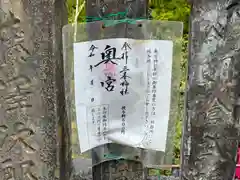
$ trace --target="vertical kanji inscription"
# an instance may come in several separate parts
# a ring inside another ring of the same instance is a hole
[[[235,1],[219,0],[217,1],[192,1],[191,26],[191,38],[188,74],[187,103],[187,108],[184,126],[182,153],[182,165],[181,179],[233,179],[235,168],[236,155],[238,144],[238,131],[236,127],[239,123],[239,107],[238,103],[239,95],[239,46],[238,44],[240,35],[239,32],[239,3]]]
[[[58,156],[59,150],[58,146],[61,141],[57,132],[57,128],[60,123],[57,121],[60,119],[58,102],[62,102],[62,100],[56,101],[57,97],[56,92],[60,94],[60,85],[62,80],[56,81],[57,77],[62,77],[61,73],[60,68],[62,59],[60,50],[61,44],[61,29],[64,22],[63,17],[66,15],[63,0],[54,3],[50,0],[43,1],[33,0],[29,1],[25,0],[14,1],[6,0],[0,0],[0,180],[24,180],[59,179],[60,173],[59,169],[60,167]],[[67,170],[63,176],[68,176]],[[62,99],[65,94],[61,94]],[[60,108],[64,107],[64,102]],[[62,110],[61,115],[65,112]]]
[[[8,78],[6,81],[2,80],[3,86],[4,88],[7,92],[5,97],[3,97],[4,103],[6,105],[6,109],[5,109],[7,113],[10,113],[17,110],[26,110],[27,108],[31,108],[32,106],[28,101],[32,94],[33,94],[31,88],[31,80],[26,76],[17,76],[19,77],[14,77],[11,79],[9,80]]]
[[[32,171],[35,165],[35,163],[28,154],[35,154],[38,149],[31,144],[31,139],[35,134],[34,130],[25,123],[29,123],[29,114],[27,113],[28,109],[33,107],[30,101],[33,92],[31,78],[33,78],[25,73],[20,72],[20,68],[25,67],[27,59],[31,55],[24,46],[24,32],[20,25],[21,22],[19,18],[15,17],[14,13],[10,12],[5,17],[5,22],[2,24],[7,24],[0,30],[1,46],[6,50],[1,52],[2,61],[0,61],[0,67],[1,75],[0,79],[1,85],[0,97],[2,110],[5,112],[6,121],[0,121],[0,154],[3,154],[0,158],[0,171],[4,180],[17,179],[21,179],[38,180],[37,176]],[[25,117],[20,120],[21,115]]]

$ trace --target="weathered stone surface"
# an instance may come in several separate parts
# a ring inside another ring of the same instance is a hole
[[[192,4],[190,36],[189,71],[188,80],[186,116],[183,139],[182,159],[182,179],[187,180],[231,180],[234,174],[236,153],[239,138],[238,131],[236,126],[239,122],[239,84],[240,56],[239,49],[240,30],[239,28],[240,18],[239,14],[240,6],[239,1],[229,0],[200,0],[202,1],[192,0]]]
[[[92,180],[92,173],[91,162],[89,159],[85,159],[79,158],[77,159],[75,159],[74,165],[76,172],[73,173],[72,180]],[[173,176],[166,176],[162,175],[160,176],[161,180],[179,180],[179,177]],[[146,178],[146,180],[159,180],[159,177],[157,176],[153,176],[147,175]],[[132,179],[129,177],[130,172],[124,172],[122,168],[119,173],[122,173],[129,176],[126,176]],[[118,177],[118,173],[114,174],[112,172],[111,180],[115,177]],[[105,176],[101,178],[107,178],[105,173]],[[117,165],[114,164],[112,168],[113,168]],[[113,162],[117,164],[119,163],[117,162]],[[147,173],[147,168],[146,170],[146,175]],[[100,177],[97,178],[100,179]],[[130,170],[129,168],[128,170]]]
[[[146,17],[148,12],[148,1],[146,0],[134,0],[130,1],[122,0],[107,0],[99,2],[100,1],[94,0],[88,0],[86,5],[87,11],[87,16],[89,16],[102,17],[111,13],[126,12],[127,12],[127,17],[130,18],[135,18]],[[115,18],[116,19],[119,17]]]
[[[63,127],[62,123],[64,110],[63,88],[62,67],[62,58],[61,51],[62,47],[61,38],[61,30],[64,23],[66,23],[67,14],[65,10],[65,0],[60,0],[56,1],[52,0],[0,0],[0,180],[45,180],[66,179],[64,174],[59,172],[64,170],[64,162],[60,167],[60,157],[63,157],[61,134]]]

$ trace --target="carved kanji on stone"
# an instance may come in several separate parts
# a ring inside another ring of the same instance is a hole
[[[25,161],[15,162],[10,158],[0,163],[2,164],[0,167],[1,167],[0,172],[2,175],[3,180],[18,180],[19,178],[17,174],[17,172],[20,172],[21,176],[24,177],[24,180],[38,180],[38,179],[31,171],[31,167],[34,166],[34,162],[30,160]]]
[[[7,112],[11,112],[17,110],[18,108],[20,109],[24,109],[32,107],[32,105],[28,103],[29,97],[33,94],[30,88],[31,86],[31,81],[28,77],[24,76],[19,76],[6,81],[2,80],[0,80],[0,84],[3,90],[4,89],[8,91],[7,96],[3,97],[3,99],[5,103],[7,106],[6,110]]]
[[[70,170],[66,170],[71,166],[67,165],[61,169],[65,173],[60,173],[60,166],[58,154],[61,154],[60,158],[64,161],[68,161],[68,157],[60,152],[63,149],[58,147],[63,141],[57,131],[57,127],[63,128],[62,120],[64,112],[64,103],[62,66],[61,39],[62,35],[61,30],[64,23],[66,23],[67,17],[64,0],[58,0],[55,4],[50,0],[38,1],[40,0],[33,0],[29,1],[25,0],[12,1],[6,0],[0,0],[0,180],[16,180],[59,179],[61,174],[63,179],[68,179]]]
[[[25,126],[25,124],[21,122],[15,122],[11,128],[10,128],[6,125],[0,125],[0,133],[4,135],[1,136],[3,137],[0,142],[0,148],[3,148],[3,146],[7,146],[9,147],[5,149],[8,151],[12,150],[16,144],[20,144],[22,147],[22,149],[28,152],[34,152],[35,150],[35,148],[31,146],[31,145],[27,143],[26,139],[29,138],[34,135],[34,134],[33,130]]]

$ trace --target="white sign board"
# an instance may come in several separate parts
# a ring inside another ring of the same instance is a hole
[[[76,115],[79,135],[81,153],[100,145],[113,142],[134,147],[138,147],[160,151],[165,151],[167,135],[170,105],[171,89],[172,58],[173,54],[173,45],[172,41],[158,40],[139,40],[120,38],[115,39],[104,39],[100,40],[76,43],[74,45],[74,66]]]

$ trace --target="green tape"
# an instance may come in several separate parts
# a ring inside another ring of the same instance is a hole
[[[104,154],[104,159],[112,160],[116,160],[118,162],[116,163],[121,163],[125,161],[125,158],[121,156],[115,155],[110,153],[108,154]]]
[[[137,21],[140,20],[147,19],[145,18],[141,18],[131,19],[127,18],[127,9],[125,12],[111,13],[106,15],[102,17],[97,17],[91,16],[81,17],[86,20],[86,22],[102,21],[104,22],[104,26],[106,27],[113,26],[117,24],[123,23],[136,24]],[[118,17],[115,19],[119,19],[117,20],[111,20],[115,17]]]
[[[103,20],[105,28],[106,27],[107,27],[122,23],[135,24],[136,24],[138,20],[143,20],[144,18],[129,19],[127,17],[126,19],[114,20],[110,21],[112,20],[106,20],[108,21]]]
[[[107,159],[112,159],[116,160],[123,159],[123,157],[121,156],[116,155],[109,153],[111,154],[104,154],[104,158]]]

